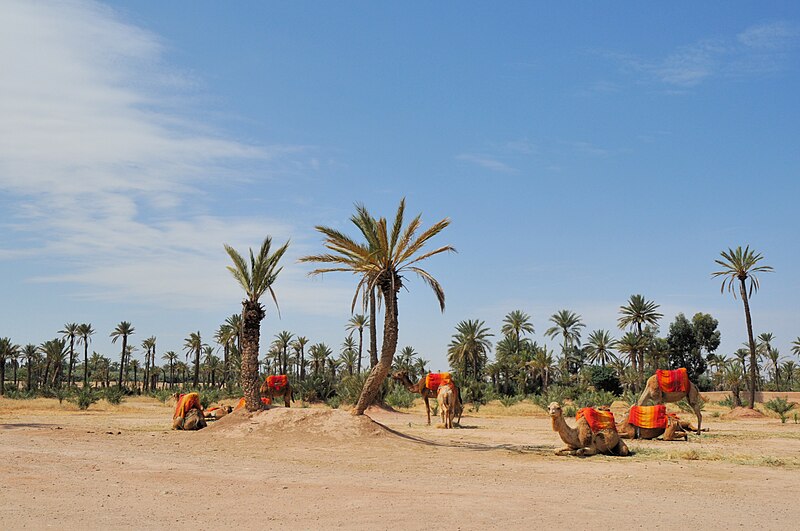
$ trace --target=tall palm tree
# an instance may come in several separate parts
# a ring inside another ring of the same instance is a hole
[[[223,349],[223,379],[225,386],[230,386],[230,362],[229,357],[231,346],[235,342],[236,333],[233,327],[226,323],[222,323],[215,334],[214,339]]]
[[[162,357],[163,360],[168,362],[169,366],[170,382],[170,388],[174,388],[174,366],[178,359],[178,355],[173,351],[167,351]]]
[[[324,343],[319,343],[311,346],[309,349],[309,353],[312,359],[314,367],[314,377],[318,376],[321,370],[324,372],[326,362],[328,358],[332,353],[332,350]]]
[[[581,332],[581,328],[585,327],[580,315],[568,310],[562,310],[552,315],[549,319],[554,325],[545,332],[545,336],[554,338],[560,334],[562,337],[562,355],[566,357],[571,348],[580,344]]]
[[[34,364],[38,355],[38,349],[35,345],[31,344],[27,344],[22,350],[22,356],[26,359],[27,375],[27,387],[26,389],[29,393],[32,389],[32,375],[34,371]]]
[[[794,354],[800,356],[800,337],[797,338],[797,339],[792,342],[792,346],[791,349],[793,353]]]
[[[83,344],[84,348],[84,388],[88,387],[88,346],[91,341],[91,337],[95,332],[91,324],[85,323],[79,325],[77,330],[78,342]]]
[[[246,298],[242,301],[241,334],[241,384],[246,403],[246,408],[250,411],[259,410],[262,405],[259,394],[258,360],[260,336],[260,325],[266,314],[266,310],[259,300],[268,291],[278,308],[277,298],[272,287],[282,269],[278,264],[288,248],[289,241],[271,254],[272,238],[267,235],[256,256],[251,249],[249,249],[249,264],[242,255],[229,245],[224,246],[234,265],[227,268],[245,292]]]
[[[534,328],[530,321],[530,316],[521,310],[515,310],[506,315],[503,321],[501,331],[505,336],[509,336],[513,338],[515,342],[516,350],[519,350],[520,342],[523,335],[534,333]]]
[[[714,260],[723,269],[712,273],[712,278],[723,277],[721,292],[727,288],[736,299],[736,293],[734,286],[738,280],[739,291],[743,301],[748,337],[748,346],[750,350],[750,363],[749,408],[754,408],[757,377],[757,371],[756,348],[752,328],[752,323],[749,304],[749,299],[759,288],[759,280],[755,274],[773,272],[773,267],[757,264],[764,258],[761,254],[750,250],[748,245],[743,251],[740,245],[736,250],[731,249],[721,252],[722,259]]]
[[[775,339],[773,334],[770,332],[765,332],[758,335],[757,351],[758,350],[762,352],[763,356],[771,361],[773,365],[774,382],[776,386],[776,390],[780,391],[779,372],[779,361],[780,353],[772,349],[772,343]]]
[[[342,364],[351,376],[353,375],[357,364],[357,356],[355,340],[351,334],[346,337],[341,347],[340,360]]]
[[[541,381],[542,393],[546,393],[550,380],[550,376],[556,369],[553,356],[552,351],[548,352],[546,348],[537,348],[531,361],[526,362],[526,366],[531,373],[532,377],[537,378]],[[520,389],[521,394],[525,394],[525,389]]]
[[[59,332],[65,340],[69,339],[69,353],[68,372],[67,385],[72,386],[72,373],[74,358],[74,347],[75,339],[78,335],[78,329],[79,325],[76,323],[67,323]]]
[[[196,332],[193,332],[185,339],[184,348],[187,354],[194,354],[194,367],[193,386],[195,389],[199,388],[200,355],[204,345],[201,338],[200,331]]]
[[[361,415],[374,400],[391,367],[398,341],[398,293],[407,280],[403,275],[411,271],[433,290],[443,312],[445,305],[445,294],[439,282],[419,265],[424,260],[438,254],[455,250],[452,246],[446,245],[427,252],[422,251],[426,243],[448,226],[450,221],[446,218],[418,234],[421,227],[421,215],[416,216],[404,229],[405,198],[400,203],[391,227],[385,218],[375,219],[362,204],[356,206],[357,212],[351,219],[365,239],[366,243],[358,243],[338,230],[317,225],[316,229],[324,235],[324,245],[331,253],[303,257],[300,261],[327,264],[309,273],[314,276],[328,272],[349,272],[360,276],[351,308],[353,310],[359,295],[367,295],[376,287],[380,292],[384,307],[383,340],[380,359],[368,376],[354,411],[354,415]]]
[[[472,365],[474,378],[480,381],[480,371],[486,360],[488,352],[492,345],[488,338],[493,336],[483,321],[475,320],[460,321],[456,327],[456,331],[448,347],[448,360],[453,368],[460,367],[462,371],[462,379],[467,380],[469,366]]]
[[[363,338],[363,331],[366,326],[369,326],[370,320],[363,314],[354,314],[348,322],[346,328],[347,331],[353,331],[357,330],[359,335],[358,352],[357,371],[360,375],[362,366]]]
[[[281,374],[288,374],[288,350],[294,336],[293,333],[284,330],[276,334],[273,345],[280,350],[281,356],[280,370]]]
[[[782,364],[783,372],[786,376],[787,385],[789,390],[791,390],[794,382],[793,383],[794,374],[797,368],[797,364],[792,360],[788,360]]]
[[[143,391],[149,391],[151,368],[155,366],[155,358],[156,338],[155,336],[151,336],[142,341],[142,347],[145,351],[143,383]]]
[[[305,359],[305,347],[309,342],[308,338],[302,336],[298,336],[293,343],[292,347],[297,353],[299,360],[299,378],[303,381],[305,378],[305,368],[306,364]]]
[[[7,337],[0,338],[0,396],[4,395],[5,383],[5,369],[7,360],[11,358],[13,351],[19,348]]]
[[[587,342],[587,352],[590,363],[596,363],[599,361],[604,368],[607,363],[612,362],[616,357],[613,351],[615,347],[616,343],[615,339],[611,336],[609,331],[605,330],[595,330],[589,336]]]
[[[62,366],[67,354],[66,349],[66,342],[61,339],[58,338],[44,342],[39,348],[45,357],[45,367],[44,382],[45,386],[55,386],[57,382],[60,382],[60,377],[62,373]],[[51,378],[49,373],[51,366],[53,370]]]
[[[118,338],[122,336],[122,342],[121,359],[119,372],[118,389],[122,388],[123,373],[125,365],[125,358],[127,350],[127,340],[130,335],[134,334],[135,330],[130,322],[121,321],[110,335],[112,339],[112,343],[116,343]]]
[[[657,311],[660,306],[654,302],[646,300],[641,294],[635,294],[630,297],[626,305],[620,307],[619,311],[621,315],[618,319],[618,326],[621,330],[630,329],[634,329],[640,337],[643,333],[643,326],[646,325],[656,326],[663,315]],[[644,385],[644,353],[646,346],[646,342],[643,342],[641,347],[634,354],[636,358],[636,363],[634,367],[638,366],[638,388],[641,389]]]

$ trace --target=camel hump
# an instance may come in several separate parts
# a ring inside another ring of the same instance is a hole
[[[659,369],[656,371],[656,375],[661,391],[667,393],[688,392],[689,388],[689,383],[688,374],[686,368],[681,368],[673,370],[663,370]]]
[[[429,389],[434,391],[438,390],[439,386],[444,385],[450,385],[453,383],[449,372],[444,372],[440,373],[428,373],[425,379],[425,387]]]

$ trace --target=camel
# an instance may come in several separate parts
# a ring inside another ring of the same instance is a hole
[[[220,407],[213,407],[209,409],[204,411],[204,416],[206,420],[218,420],[222,418],[233,411],[233,408],[230,406],[220,405]]]
[[[667,415],[667,426],[664,428],[644,428],[629,423],[629,414],[626,414],[621,422],[616,424],[620,438],[625,439],[654,439],[662,435],[664,441],[671,441],[680,439],[682,437],[684,441],[688,440],[688,432],[694,429],[689,421],[681,421],[677,416],[671,415]]]
[[[290,401],[294,401],[293,394],[293,390],[291,385],[287,380],[285,385],[281,389],[276,389],[268,385],[269,377],[267,377],[261,385],[260,388],[260,394],[262,398],[267,398],[268,400],[267,404],[272,404],[276,396],[277,397],[282,397],[284,402],[285,407],[290,408]]]
[[[173,417],[173,429],[188,431],[201,429],[207,426],[204,416],[203,410],[199,398],[199,394],[195,392],[184,395],[176,392],[173,396],[177,402],[175,411]]]
[[[561,406],[557,402],[553,402],[548,406],[548,411],[551,417],[553,431],[558,432],[566,447],[555,451],[556,455],[576,455],[581,457],[594,455],[598,453],[608,455],[625,456],[629,455],[629,449],[621,439],[615,429],[603,429],[594,434],[585,418],[578,419],[576,428],[569,427],[563,417]]]
[[[408,391],[421,395],[425,403],[427,415],[427,424],[431,425],[429,399],[436,396],[436,391],[426,387],[426,378],[423,376],[418,383],[414,384],[410,379],[406,370],[402,370],[392,374],[393,379],[400,382]],[[460,425],[461,417],[463,413],[463,405],[461,399],[460,391],[457,386],[453,383],[456,404],[455,405],[454,414],[458,417],[456,424]]]
[[[639,406],[644,405],[647,400],[652,400],[654,404],[677,403],[685,397],[695,413],[698,423],[696,431],[698,435],[701,433],[702,415],[700,408],[703,400],[696,385],[687,379],[688,385],[688,391],[670,392],[662,391],[661,387],[658,380],[658,373],[657,373],[648,378],[643,391],[637,403]]]
[[[437,395],[437,399],[444,429],[453,429],[453,420],[455,413],[456,395],[451,385],[442,385],[438,387]]]

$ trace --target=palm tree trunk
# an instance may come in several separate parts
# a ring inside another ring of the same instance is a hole
[[[753,335],[750,311],[745,284],[745,280],[740,278],[740,291],[742,298],[744,307],[748,337],[748,341],[751,355],[750,360],[749,402],[748,408],[754,409],[757,377],[757,370],[756,349]]]
[[[119,378],[118,383],[118,387],[121,391],[122,386],[124,366],[125,364],[125,358],[127,343],[127,335],[123,335],[122,350],[120,366]]]
[[[378,364],[377,345],[376,318],[376,303],[375,288],[370,290],[369,299],[369,303],[370,323],[369,327],[370,339],[370,366],[372,370]]]
[[[260,337],[260,324],[266,314],[263,308],[258,302],[247,300],[243,302],[242,322],[242,342],[241,383],[247,410],[254,411],[261,409],[261,403],[259,395],[258,368],[258,353]]]
[[[70,353],[69,357],[68,376],[68,380],[67,385],[69,388],[72,384],[72,375],[74,356],[74,336],[70,336]]]
[[[391,286],[382,288],[385,306],[384,332],[381,356],[372,369],[365,383],[353,415],[363,415],[367,407],[373,403],[382,385],[390,370],[397,345],[398,333],[397,294]],[[371,306],[371,315],[373,310]]]
[[[84,343],[84,388],[88,388],[88,339],[86,339]]]
[[[360,374],[362,369],[362,355],[363,349],[362,351],[363,343],[363,327],[359,328],[359,354],[357,366],[357,373]]]
[[[32,358],[28,358],[27,367],[27,391],[30,392],[31,390],[32,371]]]
[[[194,388],[199,388],[199,379],[200,357],[200,348],[198,344],[198,348],[195,351],[194,369],[193,384]]]

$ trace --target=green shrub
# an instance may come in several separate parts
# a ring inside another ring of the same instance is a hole
[[[610,367],[596,366],[587,366],[584,370],[588,377],[588,381],[593,387],[599,391],[604,391],[619,395],[623,390],[615,370]]]
[[[76,404],[80,410],[86,410],[93,404],[97,402],[99,398],[92,388],[89,387],[85,388],[81,388],[74,396],[69,398],[69,401]]]
[[[564,417],[575,417],[577,413],[578,408],[574,405],[570,404],[567,405],[562,407],[562,413]]]
[[[396,408],[408,408],[412,407],[415,399],[418,395],[407,390],[403,386],[396,385],[385,395],[385,402],[390,406]]]
[[[765,407],[779,414],[782,423],[786,422],[787,417],[786,413],[795,407],[796,404],[793,402],[788,402],[784,397],[779,397],[764,403]]]
[[[686,399],[683,399],[677,403],[678,407],[683,411],[691,414],[694,410],[691,406]],[[705,411],[705,402],[701,398],[699,406],[700,411]]]
[[[115,387],[109,387],[104,390],[103,394],[103,398],[108,402],[113,405],[118,405],[122,403],[124,399],[124,393]]]
[[[336,396],[340,397],[341,403],[352,404],[357,403],[367,377],[368,373],[364,372],[361,374],[357,374],[345,376],[339,383],[336,388]]]
[[[170,400],[174,393],[168,389],[160,389],[150,393],[150,396],[157,399],[163,403],[165,403]]]
[[[204,409],[208,408],[212,404],[218,402],[222,396],[222,391],[217,388],[213,388],[209,389],[206,389],[199,391],[200,400],[201,404]]]
[[[575,399],[574,403],[578,408],[589,407],[611,406],[615,399],[615,395],[612,393],[604,391],[588,391],[583,393],[582,393]]]
[[[521,401],[524,398],[518,395],[516,396],[504,396],[499,398],[500,403],[505,407],[509,407]]]
[[[26,400],[36,398],[37,394],[36,391],[25,391],[13,389],[8,389],[4,396],[9,399],[20,400]]]
[[[731,395],[727,395],[727,396],[718,402],[720,406],[727,407],[731,409],[732,409],[736,406],[734,406],[734,401]]]
[[[637,404],[639,398],[632,390],[626,390],[619,398],[629,406],[629,407],[633,405]]]
[[[338,409],[343,401],[337,396],[331,396],[326,402],[327,405],[333,409]]]
[[[572,389],[561,386],[555,385],[548,388],[547,392],[532,396],[532,401],[541,408],[546,410],[551,402],[557,402],[562,405],[564,404],[565,400],[575,398]]]

